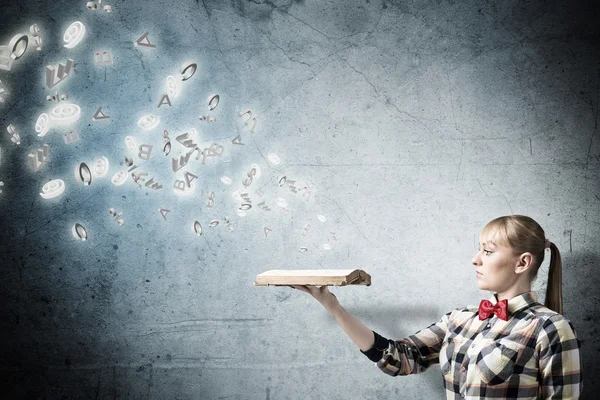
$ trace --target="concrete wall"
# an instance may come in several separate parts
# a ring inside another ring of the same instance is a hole
[[[481,228],[500,215],[525,214],[537,220],[560,250],[563,262],[564,315],[571,320],[583,342],[585,399],[600,391],[598,353],[600,194],[600,140],[598,133],[600,82],[598,12],[589,6],[572,2],[388,1],[115,1],[112,13],[86,10],[85,1],[21,1],[1,4],[0,42],[4,44],[35,22],[41,27],[42,51],[30,47],[0,78],[10,92],[1,108],[0,260],[2,275],[2,385],[11,398],[84,399],[379,399],[390,398],[435,399],[443,397],[441,371],[435,367],[418,376],[390,378],[368,360],[322,307],[305,293],[288,288],[252,286],[257,274],[269,269],[362,268],[372,275],[372,285],[331,289],[347,310],[380,334],[398,339],[425,327],[453,308],[477,303],[491,293],[478,290],[472,262]],[[57,106],[45,99],[56,90],[81,107],[81,118],[71,126],[54,128],[44,137],[35,136],[35,119]],[[197,130],[196,143],[206,148],[214,142],[223,146],[223,156],[196,161],[173,173],[170,157],[184,155],[186,149],[174,138],[192,127]],[[125,155],[164,187],[157,191],[129,179],[122,187],[111,184],[111,176],[126,168]],[[181,84],[181,95],[157,109],[168,75],[176,76],[187,61],[199,64],[196,75]],[[90,165],[102,155],[110,159],[110,173],[86,186],[76,181],[73,170],[81,161]],[[76,62],[73,72],[53,89],[46,88],[44,67],[70,58]],[[239,217],[240,200],[233,198],[254,162],[262,172],[248,188],[253,208]],[[72,49],[63,47],[62,34],[74,20],[86,26],[84,39]],[[27,154],[48,143],[49,159],[36,173],[27,168]],[[172,186],[187,172],[197,175],[192,195],[180,196]],[[64,179],[64,194],[46,201],[38,193],[52,179]],[[155,147],[147,162],[126,147],[125,136]],[[160,116],[160,124],[148,133],[138,129],[137,120],[148,112]],[[94,51],[110,50],[114,65],[94,65]],[[258,122],[253,133],[236,114],[250,109]],[[546,259],[535,288],[543,303],[548,263]],[[88,241],[77,241],[70,231],[76,222],[88,229]],[[21,145],[12,144],[5,128],[12,123],[20,133]],[[173,150],[168,157],[161,152],[165,128],[170,134]],[[132,45],[146,31],[155,48]],[[66,145],[62,135],[75,129],[81,140]],[[122,213],[123,227],[107,213],[110,207]],[[218,107],[208,111],[207,98],[220,94]],[[204,226],[201,237],[190,231],[195,219]],[[111,119],[91,120],[100,106]],[[281,158],[278,166],[268,161],[269,152]],[[215,192],[214,207],[207,207],[209,192]],[[289,202],[285,210],[275,203],[279,197]],[[289,184],[310,189],[293,193]],[[232,178],[231,186],[221,183],[222,175]],[[213,116],[216,122],[200,121],[199,116]],[[170,209],[165,221],[157,209]],[[272,209],[268,212],[257,206],[262,201]],[[239,134],[243,145],[231,143]]]

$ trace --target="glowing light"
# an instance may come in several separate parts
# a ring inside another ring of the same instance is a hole
[[[84,37],[86,30],[84,24],[79,21],[75,21],[67,29],[63,37],[63,40],[66,44],[63,46],[70,49],[78,45]]]
[[[29,166],[34,172],[38,171],[43,163],[48,157],[49,149],[49,145],[45,144],[42,149],[38,149],[34,152],[30,153],[28,156],[28,162]]]
[[[179,94],[179,88],[178,84],[176,80],[173,76],[168,76],[166,79],[166,83],[167,91],[168,95],[172,96],[176,98]]]
[[[79,119],[81,115],[81,110],[79,106],[75,104],[60,104],[53,108],[50,113],[49,116],[52,121],[56,123],[64,125],[68,125],[73,123]]]
[[[119,171],[112,177],[111,181],[114,185],[119,186],[124,184],[127,180],[129,175],[126,171]]]
[[[46,84],[49,89],[53,87],[64,80],[69,75],[72,70],[74,61],[72,59],[68,59],[65,63],[59,63],[55,65],[46,65]]]
[[[275,165],[279,165],[281,162],[280,158],[277,155],[273,153],[269,152],[267,157],[270,162]]]
[[[0,70],[10,71],[12,67],[13,62],[21,58],[25,52],[27,48],[28,44],[28,36],[21,34],[17,34],[10,40],[8,46],[0,46]]]
[[[101,178],[106,176],[108,172],[109,168],[109,160],[104,156],[102,156],[102,157],[94,162],[93,167],[93,173],[96,178]]]
[[[49,199],[57,197],[64,192],[65,188],[65,184],[63,180],[59,179],[55,179],[47,183],[42,187],[42,191],[40,194],[41,197],[45,199]]]
[[[158,125],[160,121],[159,117],[151,114],[147,114],[139,119],[137,123],[138,127],[145,131],[148,131],[154,128]]]
[[[134,138],[130,136],[126,136],[125,138],[125,142],[127,149],[134,152],[137,150],[137,146]]]
[[[37,51],[41,51],[42,49],[42,39],[39,34],[40,33],[40,29],[37,24],[34,24],[30,26],[30,32],[33,37],[33,41]]]
[[[279,206],[283,208],[287,207],[288,205],[288,203],[286,199],[281,198],[277,198],[276,203]]]
[[[86,163],[82,162],[75,168],[75,176],[76,180],[85,185],[90,185],[92,181],[92,173]]]

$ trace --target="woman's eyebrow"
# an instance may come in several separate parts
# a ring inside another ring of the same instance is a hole
[[[487,242],[488,245],[496,246],[494,242],[492,241]],[[483,245],[484,245],[487,243],[485,242],[480,243]]]

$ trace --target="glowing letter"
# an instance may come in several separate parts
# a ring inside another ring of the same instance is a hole
[[[101,178],[107,175],[109,168],[109,162],[107,158],[104,156],[94,162],[93,167],[93,172],[95,177],[97,178]]]
[[[46,135],[50,126],[50,119],[47,113],[42,113],[38,118],[35,125],[35,131],[39,133],[38,134],[37,136],[42,137]]]
[[[64,64],[59,62],[57,65],[46,65],[46,84],[49,89],[53,87],[65,79],[70,73],[72,69],[74,61],[72,59],[68,59]]]
[[[84,36],[86,30],[84,25],[80,22],[76,21],[69,26],[66,31],[63,37],[63,40],[66,44],[63,46],[70,49],[75,47],[76,45],[80,43]]]
[[[30,167],[33,171],[38,171],[43,163],[48,157],[49,145],[45,144],[42,149],[37,149],[37,151],[33,152],[28,155],[28,163]]]
[[[59,179],[56,179],[49,182],[44,185],[40,194],[42,198],[47,199],[55,198],[56,197],[63,193],[65,189],[65,185],[63,180]]]
[[[137,123],[138,127],[145,131],[148,131],[154,128],[159,124],[160,120],[160,118],[151,114],[147,114],[139,119]]]

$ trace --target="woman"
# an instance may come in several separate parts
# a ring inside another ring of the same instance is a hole
[[[543,229],[531,218],[520,214],[495,218],[485,226],[480,236],[480,249],[471,262],[476,268],[478,289],[496,292],[487,300],[481,300],[480,305],[454,309],[443,316],[438,322],[403,339],[390,340],[369,329],[344,309],[327,286],[296,285],[292,287],[309,293],[321,303],[365,355],[385,373],[392,376],[422,373],[433,364],[440,363],[447,399],[578,399],[583,387],[580,342],[570,321],[562,315],[562,265],[559,249],[546,238]],[[537,303],[537,294],[530,289],[544,258],[545,248],[550,248],[551,256],[545,304]]]

